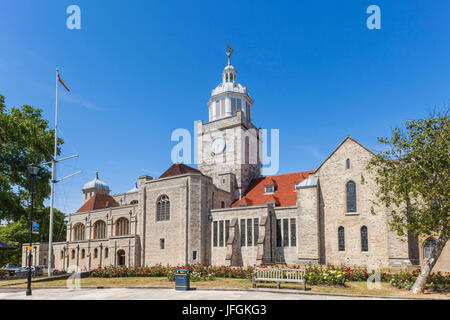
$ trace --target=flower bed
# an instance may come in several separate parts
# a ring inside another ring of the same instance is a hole
[[[254,268],[253,266],[244,267],[232,266],[209,266],[194,264],[196,265],[173,266],[166,266],[158,265],[147,267],[117,267],[111,266],[92,270],[90,274],[93,277],[167,277],[168,280],[174,281],[175,277],[175,271],[179,269],[188,269],[190,272],[190,277],[191,281],[207,280],[213,280],[216,278],[226,278],[251,279]],[[270,268],[278,268],[305,269],[307,283],[314,285],[335,285],[344,286],[347,281],[367,281],[374,272],[363,267],[327,266],[304,266],[296,265],[294,266],[270,266]],[[416,280],[420,270],[402,271],[398,273],[389,273],[383,272],[379,274],[380,281],[387,282],[396,287],[409,289]],[[433,272],[428,279],[427,284],[433,287],[450,287],[450,272]]]
[[[420,268],[411,272],[405,272],[403,271],[391,277],[390,281],[389,279],[390,284],[398,288],[411,289],[417,278],[420,273]],[[450,288],[450,272],[441,272],[439,271],[431,273],[427,280],[427,285],[433,288],[446,288],[444,287]]]
[[[190,272],[190,278],[192,281],[203,280],[213,280],[217,277],[224,278],[230,278],[251,279],[254,268],[252,266],[246,267],[222,266],[191,265],[177,266],[169,266],[155,265],[157,266],[145,267],[116,267],[112,266],[95,269],[91,271],[90,275],[94,277],[144,277],[166,277],[172,282],[175,278],[175,271],[179,269],[188,269]]]

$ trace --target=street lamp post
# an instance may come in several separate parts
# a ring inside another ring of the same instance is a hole
[[[31,200],[30,221],[30,243],[29,247],[32,247],[33,222],[34,198],[34,188],[35,178],[38,173],[39,169],[39,166],[35,165],[30,165],[27,167],[29,174],[30,174],[32,178],[31,189]],[[29,251],[28,262],[28,277],[26,295],[28,296],[32,294],[31,287],[31,271],[32,259],[31,250],[27,250]]]

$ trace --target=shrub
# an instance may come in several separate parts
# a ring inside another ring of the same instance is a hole
[[[254,266],[241,267],[237,266],[211,266],[196,264],[195,265],[173,266],[164,266],[160,265],[141,267],[110,266],[92,270],[90,274],[93,277],[102,277],[106,278],[117,277],[166,277],[170,281],[175,281],[175,271],[179,269],[188,269],[190,272],[190,278],[192,281],[207,280],[213,280],[216,278],[226,278],[251,279],[254,270]],[[274,268],[305,269],[306,273],[305,276],[308,283],[313,284],[338,285],[343,286],[348,281],[366,281],[375,272],[363,267],[356,267],[311,265],[305,266],[296,265],[292,266],[280,266],[276,265],[270,268]],[[421,269],[411,271],[402,271],[398,273],[380,273],[380,281],[389,283],[398,288],[404,288],[409,289],[416,280]],[[427,284],[434,288],[450,286],[450,272],[433,272],[429,278]]]

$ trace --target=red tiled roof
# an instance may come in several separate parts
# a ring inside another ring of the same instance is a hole
[[[77,212],[84,212],[94,210],[103,209],[111,207],[116,207],[120,205],[109,195],[95,193]]]
[[[179,175],[190,173],[201,173],[200,171],[196,169],[181,163],[175,163],[162,174],[159,178],[164,178]]]
[[[248,188],[244,196],[239,200],[233,203],[232,207],[243,205],[253,206],[258,205],[264,205],[269,202],[274,202],[278,206],[287,206],[296,205],[297,195],[295,188],[295,184],[308,178],[309,173],[314,171],[306,171],[302,172],[284,174],[253,179]],[[264,194],[266,185],[274,185],[275,190],[273,194]]]

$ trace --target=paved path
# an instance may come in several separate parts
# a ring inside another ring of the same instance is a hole
[[[236,291],[214,290],[204,290],[176,291],[173,289],[155,289],[151,288],[147,289],[116,288],[94,289],[83,288],[81,289],[34,289],[32,296],[25,296],[25,288],[21,289],[7,290],[4,289],[0,291],[0,300],[24,299],[43,300],[108,300],[112,299],[123,300],[341,300],[345,299],[360,300],[364,300],[368,299],[375,300],[378,298],[366,297],[355,297],[328,295],[322,295],[295,293],[287,291],[283,293],[272,292],[259,290],[255,291]]]

